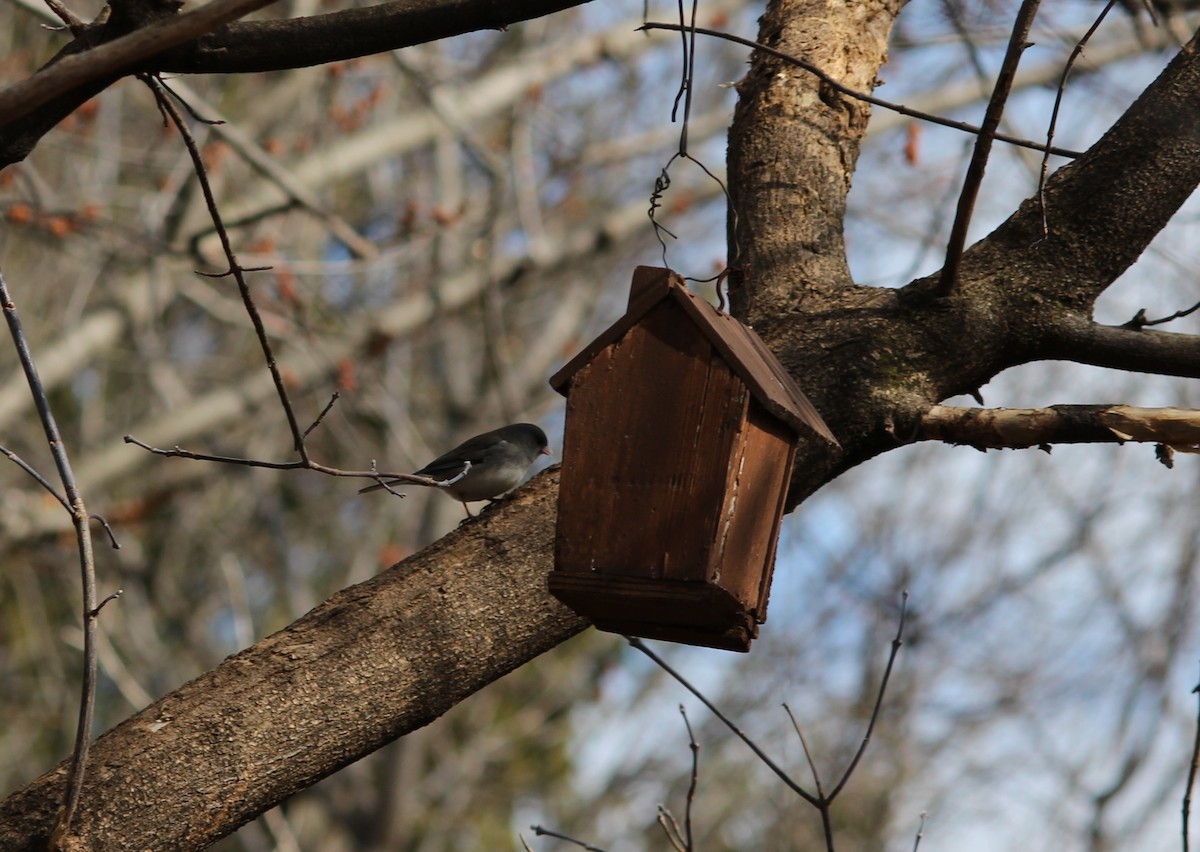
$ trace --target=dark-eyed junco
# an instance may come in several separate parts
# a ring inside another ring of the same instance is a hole
[[[442,482],[458,479],[442,489],[462,503],[469,517],[473,517],[466,504],[471,501],[491,500],[516,487],[539,454],[551,455],[546,435],[540,427],[525,422],[502,427],[471,438],[437,458],[414,473]],[[385,488],[382,483],[360,489],[360,494]],[[412,485],[398,480],[387,485]]]

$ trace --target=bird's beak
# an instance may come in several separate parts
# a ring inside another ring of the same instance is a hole
[[[540,452],[540,454],[551,456],[555,455],[549,447],[544,447]]]

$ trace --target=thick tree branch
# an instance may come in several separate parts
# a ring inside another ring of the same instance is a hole
[[[374,54],[484,29],[503,29],[512,24],[579,5],[587,0],[521,0],[502,5],[486,0],[400,0],[382,5],[283,21],[233,23],[196,41],[197,36],[215,28],[219,23],[183,23],[216,5],[140,30],[104,45],[107,31],[100,24],[89,27],[51,63],[27,80],[0,92],[0,167],[23,160],[46,132],[81,104],[127,73],[246,73],[304,67]],[[220,0],[230,8],[247,8],[220,20],[230,20],[272,0]],[[173,35],[164,44],[160,37],[164,32]]]
[[[1197,376],[1200,350],[1189,337],[1101,327],[1091,321],[1094,299],[1132,264],[1200,183],[1200,50],[1195,42],[1177,55],[1112,128],[1079,159],[1055,173],[1046,188],[1050,235],[1044,238],[1037,200],[1026,201],[1002,226],[964,253],[956,296],[937,298],[936,274],[897,291],[855,286],[845,273],[840,210],[829,198],[809,199],[807,194],[834,192],[824,159],[835,135],[823,122],[845,115],[814,98],[786,97],[776,76],[760,84],[756,71],[748,79],[763,90],[743,84],[743,103],[739,104],[730,144],[730,170],[745,256],[741,279],[731,291],[735,313],[750,321],[803,386],[841,442],[842,452],[806,446],[795,468],[789,505],[793,506],[843,471],[896,446],[898,433],[888,423],[916,423],[929,406],[956,394],[972,392],[1005,368],[1039,359],[1063,358],[1122,369]],[[839,46],[826,37],[821,46],[832,51]],[[809,46],[821,40],[811,33],[802,41]]]
[[[91,849],[202,849],[292,794],[437,717],[469,695],[585,628],[588,624],[549,597],[545,582],[552,560],[558,475],[553,469],[539,476],[515,497],[373,579],[341,591],[289,627],[230,658],[105,734],[92,745],[91,767],[74,825]],[[62,765],[0,803],[0,847],[9,852],[43,849],[59,803],[66,770]]]
[[[937,405],[930,408],[920,420],[918,438],[971,446],[980,449],[1047,447],[1056,443],[1122,443],[1128,441],[1158,443],[1179,451],[1196,452],[1200,447],[1200,411],[1174,408],[1141,408],[1123,405],[1058,405],[1040,409],[996,409],[962,408]]]
[[[1200,336],[1098,324],[1073,314],[1067,314],[1047,332],[1046,344],[1039,357],[1065,360],[1115,369],[1200,379]]]
[[[1043,237],[1041,213],[1034,198],[964,256],[962,278],[990,287],[1000,286],[1010,293],[1052,298],[1053,303],[1089,314],[1094,300],[1133,263],[1200,184],[1200,48],[1195,37],[1109,130],[1084,156],[1058,170],[1047,183],[1045,195],[1049,237]]]
[[[400,0],[390,3],[286,20],[240,22],[191,45],[162,57],[162,71],[174,73],[252,73],[306,67],[371,55],[479,30],[506,30],[510,25],[580,5],[588,0],[515,0],[501,4],[484,0]]]
[[[191,41],[229,22],[269,4],[275,0],[215,0],[197,10],[145,26],[131,33],[116,37],[106,43],[90,46],[96,40],[89,35],[82,38],[86,50],[74,54],[68,47],[45,67],[31,77],[0,90],[0,126],[6,126],[43,104],[68,92],[101,80],[112,81],[135,66],[178,45]],[[107,24],[98,24],[99,38],[107,31],[115,29]]]

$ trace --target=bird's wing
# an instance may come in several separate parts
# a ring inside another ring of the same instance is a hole
[[[455,448],[440,456],[415,473],[417,475],[429,476],[436,479],[443,480],[456,476],[463,471],[464,463],[469,461],[473,467],[481,464],[507,442],[497,440],[492,431],[472,438]]]

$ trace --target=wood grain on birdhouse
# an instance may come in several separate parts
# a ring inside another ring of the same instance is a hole
[[[551,379],[551,385],[568,396],[554,569],[549,582],[552,593],[604,630],[746,651],[765,616],[775,552],[790,473],[801,432],[834,440],[822,418],[755,333],[689,292],[671,271],[640,266],[635,274],[627,313]]]

